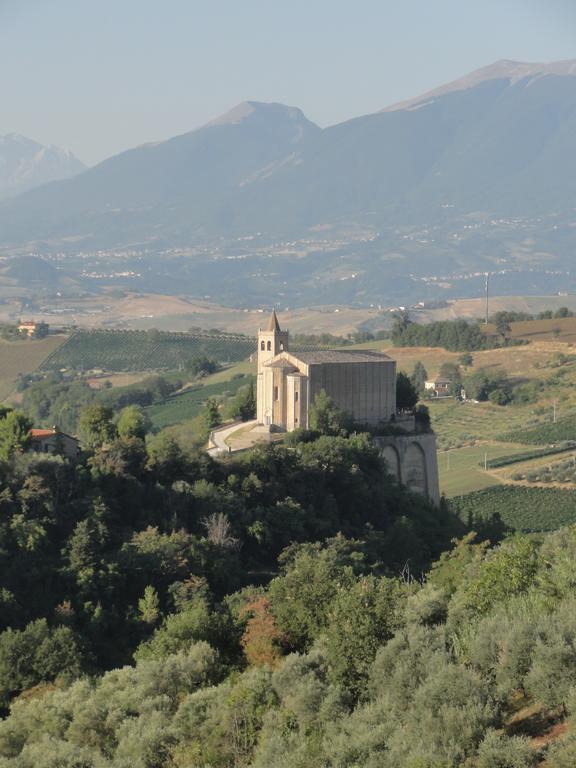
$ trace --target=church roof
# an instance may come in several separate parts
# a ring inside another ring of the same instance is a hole
[[[272,313],[269,319],[268,325],[266,331],[275,331],[280,332],[280,326],[276,314],[275,309],[273,309]]]
[[[295,367],[290,361],[283,357],[279,357],[274,359],[268,363],[268,367],[277,368],[290,368],[295,369]]]
[[[336,349],[334,350],[304,351],[302,352],[296,351],[291,354],[299,360],[307,364],[338,363],[362,363],[392,361],[389,356],[375,350],[346,350]]]

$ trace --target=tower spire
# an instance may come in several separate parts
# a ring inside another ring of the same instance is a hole
[[[280,332],[280,327],[278,319],[274,308],[270,317],[268,325],[266,331]]]

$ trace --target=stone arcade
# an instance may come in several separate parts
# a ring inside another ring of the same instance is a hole
[[[371,350],[332,350],[290,353],[288,331],[281,329],[274,310],[266,328],[258,332],[257,415],[258,431],[292,431],[298,428],[308,428],[310,408],[319,392],[324,389],[339,408],[351,414],[356,423],[382,429],[382,435],[374,438],[388,464],[390,471],[400,482],[438,502],[439,492],[435,434],[416,431],[414,416],[396,413],[396,362],[385,354]],[[402,434],[389,434],[392,425],[395,433],[402,429]]]

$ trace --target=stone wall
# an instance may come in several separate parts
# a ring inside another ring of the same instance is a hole
[[[432,501],[438,505],[440,498],[437,458],[436,437],[434,433],[422,433],[424,434],[384,436],[375,437],[374,441],[387,463],[389,471],[398,481],[412,490],[427,496]]]

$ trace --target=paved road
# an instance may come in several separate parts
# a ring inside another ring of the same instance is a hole
[[[225,453],[234,452],[234,450],[230,451],[226,441],[229,436],[240,428],[251,428],[257,424],[257,420],[251,420],[253,421],[241,422],[234,422],[233,424],[222,427],[212,432],[212,437],[215,447],[208,449],[208,454],[214,457]]]

